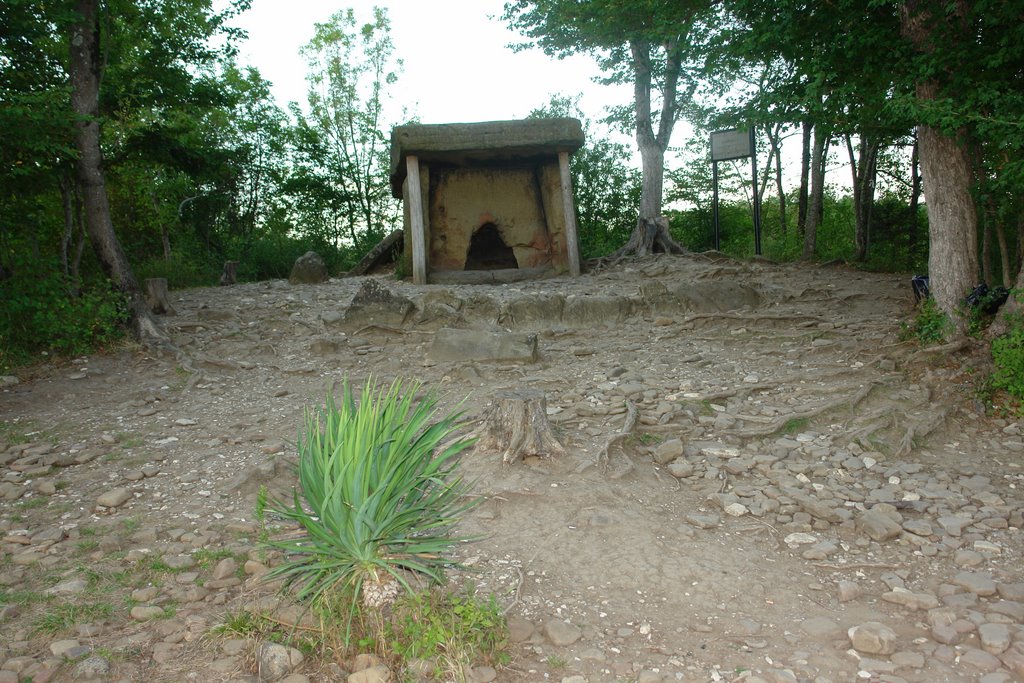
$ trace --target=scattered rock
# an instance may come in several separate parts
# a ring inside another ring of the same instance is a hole
[[[97,499],[97,504],[103,507],[110,508],[116,508],[123,505],[133,497],[131,493],[127,488],[119,487],[110,490],[100,495]]]
[[[581,629],[569,623],[559,619],[551,619],[544,623],[544,634],[553,645],[561,647],[567,646],[572,644],[579,640],[582,635]]]
[[[277,681],[292,673],[302,664],[304,657],[299,650],[274,643],[264,642],[258,646],[257,651],[258,673],[262,680],[271,681]]]
[[[887,626],[878,622],[867,622],[850,628],[847,633],[853,648],[860,652],[871,654],[890,655],[896,651],[897,634],[894,630]]]

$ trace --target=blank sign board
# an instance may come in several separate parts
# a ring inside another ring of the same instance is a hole
[[[711,155],[712,161],[723,161],[751,156],[751,136],[748,130],[731,129],[711,133]]]

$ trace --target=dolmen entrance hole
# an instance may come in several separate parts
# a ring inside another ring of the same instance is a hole
[[[403,199],[405,255],[415,283],[438,282],[482,282],[540,276],[549,272],[579,274],[580,266],[575,211],[569,169],[569,155],[583,145],[584,138],[579,120],[568,118],[491,122],[400,126],[393,129],[391,152],[391,185],[393,196]]]
[[[517,269],[518,265],[513,249],[504,242],[497,226],[493,223],[488,222],[483,225],[472,235],[465,263],[465,270]]]

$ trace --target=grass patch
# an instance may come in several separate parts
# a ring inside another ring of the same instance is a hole
[[[554,655],[547,656],[546,662],[549,667],[553,669],[564,669],[568,664],[567,660],[558,656]]]
[[[39,496],[36,496],[24,499],[15,503],[15,507],[20,510],[30,510],[45,507],[49,502],[47,498]]]
[[[191,555],[196,560],[198,568],[204,570],[211,570],[217,563],[226,558],[232,557],[240,564],[244,562],[243,555],[224,549],[211,550],[209,549],[199,549]]]
[[[94,539],[85,539],[76,543],[76,552],[80,554],[84,554],[92,552],[99,548],[99,542]]]
[[[144,445],[145,441],[142,437],[128,432],[119,432],[114,435],[117,442],[121,447],[127,449],[139,447]]]
[[[35,633],[53,635],[62,632],[80,624],[106,619],[113,615],[114,607],[111,603],[105,602],[74,604],[64,603],[58,604],[37,618],[34,624]]]
[[[781,432],[786,435],[792,435],[801,432],[808,426],[810,422],[809,418],[791,418],[781,427]]]
[[[23,589],[17,590],[0,590],[0,603],[12,605],[26,606],[45,602],[51,599],[50,597],[38,592]]]
[[[384,642],[389,651],[403,660],[423,659],[435,662],[434,677],[439,680],[463,680],[465,667],[483,664],[499,666],[509,663],[507,626],[494,596],[484,601],[471,594],[464,595],[434,590],[404,596],[395,606],[394,617],[384,631]]]
[[[268,641],[296,648],[308,656],[325,655],[332,654],[331,649],[327,644],[331,638],[330,629],[324,628],[322,632],[312,633],[301,631],[272,620],[264,615],[242,610],[228,614],[223,623],[211,629],[211,634],[250,639],[256,641]]]

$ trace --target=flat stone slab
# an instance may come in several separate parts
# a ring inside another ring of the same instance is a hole
[[[434,340],[429,352],[430,358],[439,361],[485,360],[502,361],[535,362],[537,355],[537,336],[532,334],[521,334],[447,328],[442,328],[435,333]]]
[[[393,129],[391,139],[391,185],[395,197],[401,197],[401,190],[406,171],[404,160],[406,156],[415,155],[426,161],[444,161],[462,164],[468,160],[485,160],[519,158],[562,152],[574,152],[584,145],[585,139],[581,123],[578,119],[566,117],[482,122],[476,123],[416,124],[398,126]]]

